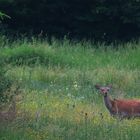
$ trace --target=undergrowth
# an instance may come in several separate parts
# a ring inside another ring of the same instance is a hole
[[[12,42],[8,40],[0,38],[0,40],[5,40],[4,42],[0,41],[1,48],[0,49],[0,59],[6,67],[6,74],[0,73],[1,77],[15,81],[20,85],[20,94],[18,98],[22,97],[21,100],[17,100],[16,104],[17,114],[16,119],[7,123],[1,122],[0,131],[0,139],[13,140],[80,140],[89,140],[93,139],[98,140],[104,139],[105,140],[135,140],[139,139],[139,123],[140,123],[139,119],[125,120],[120,120],[116,118],[112,118],[103,103],[102,96],[98,94],[94,87],[97,82],[104,85],[108,84],[112,84],[113,88],[109,96],[116,98],[140,98],[139,92],[140,88],[140,43],[131,42],[120,45],[115,49],[110,45],[100,44],[102,43],[96,44],[87,41],[77,42],[72,42],[66,39],[61,41],[54,39],[52,40],[51,44],[46,41],[37,40],[33,38],[29,42],[26,38]]]

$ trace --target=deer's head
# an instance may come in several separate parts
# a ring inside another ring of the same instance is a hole
[[[109,92],[112,86],[111,85],[105,86],[101,86],[97,84],[96,83],[95,87],[98,91],[99,90],[102,95],[106,96]]]

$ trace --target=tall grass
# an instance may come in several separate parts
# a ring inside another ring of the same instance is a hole
[[[0,139],[13,140],[57,140],[91,140],[93,139],[98,140],[102,139],[107,140],[136,140],[140,138],[139,130],[140,128],[139,123],[140,123],[139,119],[125,120],[120,121],[116,118],[112,118],[103,103],[102,96],[98,94],[94,88],[95,83],[108,84],[112,84],[113,88],[110,94],[116,98],[140,98],[139,92],[140,88],[140,51],[139,47],[140,43],[132,43],[132,42],[118,46],[118,48],[114,50],[111,46],[107,46],[103,44],[95,44],[91,42],[72,42],[66,39],[61,41],[53,39],[51,45],[46,41],[38,41],[34,38],[30,41],[24,39],[9,43],[1,44],[0,53],[0,57],[7,66],[8,70],[6,74],[7,76],[20,83],[22,100],[17,102],[17,117],[14,121],[5,123],[1,122],[0,131]]]

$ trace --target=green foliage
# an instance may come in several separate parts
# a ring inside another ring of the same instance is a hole
[[[8,77],[7,77],[6,73],[5,66],[2,65],[4,65],[3,62],[0,61],[0,105],[2,102],[6,102],[10,99],[10,95],[7,95],[6,92],[9,88],[10,90],[10,88],[12,84],[12,82],[10,78]]]
[[[19,139],[28,140],[92,140],[92,139],[99,140],[137,140],[140,136],[139,129],[140,131],[140,123],[138,119],[120,120],[117,118],[112,118],[106,108],[103,102],[102,97],[94,88],[95,83],[99,83],[104,85],[108,84],[112,84],[113,88],[109,95],[118,98],[140,98],[139,92],[140,90],[140,52],[139,43],[130,42],[126,44],[120,44],[116,50],[111,46],[106,46],[103,44],[99,43],[98,46],[92,43],[83,41],[84,42],[70,42],[69,40],[59,41],[54,39],[51,45],[45,40],[41,42],[34,39],[31,42],[24,39],[4,44],[0,49],[0,60],[3,60],[2,64],[6,63],[6,68],[9,68],[7,72],[2,72],[1,76],[9,77],[20,83],[21,89],[22,100],[20,100],[20,96],[16,96],[16,110],[17,114],[15,120],[7,122],[0,122],[0,139],[15,140]],[[20,64],[18,60],[22,60]]]
[[[0,19],[4,20],[2,19],[6,18],[11,18],[9,16],[4,13],[0,12]]]
[[[86,69],[86,67],[95,68],[99,66],[114,65],[118,68],[126,68],[128,67],[133,69],[139,67],[140,65],[140,61],[136,58],[140,58],[139,49],[139,43],[131,42],[127,43],[123,45],[118,45],[118,51],[112,46],[105,45],[100,43],[96,44],[89,42],[84,41],[80,42],[70,42],[69,40],[65,39],[63,41],[59,41],[53,38],[53,42],[50,46],[49,43],[44,40],[43,42],[38,41],[34,38],[33,41],[29,42],[25,39],[21,40],[23,41],[18,40],[12,43],[13,42],[5,42],[5,44],[4,45],[2,40],[2,43],[3,47],[1,48],[0,55],[0,59],[4,61],[4,63],[8,64],[19,65],[27,65],[34,66],[38,64],[41,65],[39,64],[50,67],[49,66],[73,67],[84,68]],[[120,48],[123,47],[128,49],[127,52]],[[108,53],[106,53],[107,50],[111,50],[113,51],[108,51]],[[10,47],[7,47],[9,43],[10,43]],[[6,38],[1,39],[6,41]],[[87,50],[85,53],[85,48],[87,48]],[[119,63],[119,61],[121,61],[124,63]],[[133,51],[133,48],[137,48],[135,49]],[[94,61],[97,59],[99,61]],[[98,48],[97,50],[95,49]]]

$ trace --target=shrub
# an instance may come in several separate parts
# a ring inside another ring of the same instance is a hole
[[[11,87],[12,83],[12,82],[10,78],[7,77],[9,76],[6,76],[6,70],[2,62],[0,62],[0,68],[1,66],[0,73],[0,104],[3,102],[7,102],[9,98],[10,97],[6,94],[5,94],[7,90]]]

